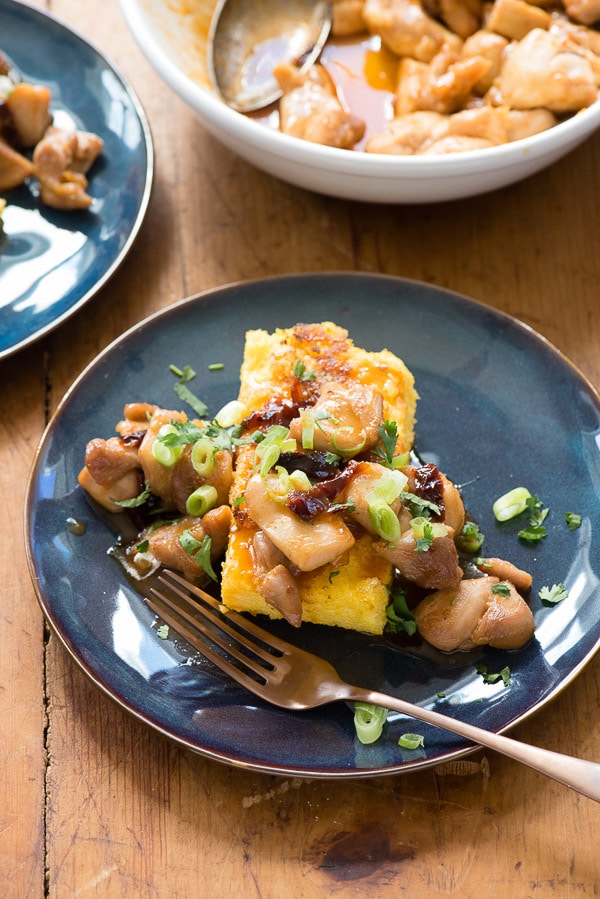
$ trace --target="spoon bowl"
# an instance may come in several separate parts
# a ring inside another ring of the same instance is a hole
[[[330,32],[332,21],[332,4],[321,0],[221,0],[215,8],[208,37],[208,65],[214,88],[228,105],[237,111],[247,113],[266,107],[281,97],[282,91],[272,72],[279,62],[288,62],[298,66],[300,72],[307,70],[319,56]]]

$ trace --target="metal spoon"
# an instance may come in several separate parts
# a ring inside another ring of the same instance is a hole
[[[266,107],[281,97],[282,91],[272,72],[276,64],[287,61],[298,66],[301,72],[309,68],[318,57],[330,32],[332,20],[332,3],[321,0],[219,0],[215,8],[209,33],[208,52],[209,69],[214,87],[228,105],[240,112],[250,112]]]

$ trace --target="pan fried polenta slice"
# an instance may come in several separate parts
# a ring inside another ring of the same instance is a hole
[[[372,548],[376,538],[330,505],[316,514],[305,515],[315,477],[310,465],[331,466],[331,484],[337,475],[343,488],[344,470],[381,449],[381,428],[387,422],[396,422],[394,453],[401,455],[412,449],[417,396],[412,375],[404,363],[389,351],[370,352],[355,346],[346,330],[328,321],[273,331],[255,330],[247,332],[239,395],[247,444],[238,448],[230,502],[235,516],[222,572],[222,602],[231,609],[286,619],[297,626],[303,621],[380,634],[384,630],[393,566]],[[286,434],[281,456],[269,471],[264,450],[275,430]],[[300,504],[295,512],[281,492],[282,479],[290,481],[280,464],[284,459]],[[298,467],[309,474],[298,475]]]

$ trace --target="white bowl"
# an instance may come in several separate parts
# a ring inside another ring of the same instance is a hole
[[[194,111],[205,126],[218,140],[255,166],[289,183],[324,194],[346,199],[383,203],[427,203],[457,199],[484,193],[521,180],[543,169],[568,153],[600,127],[600,101],[564,122],[537,135],[496,147],[440,156],[390,156],[336,149],[293,138],[270,129],[226,106],[211,88],[206,66],[206,31],[215,0],[196,0],[195,5],[183,0],[119,0],[127,23],[146,58],[164,81]]]

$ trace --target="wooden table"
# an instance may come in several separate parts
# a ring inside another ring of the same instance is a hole
[[[216,143],[153,74],[126,29],[117,0],[35,0],[89,38],[122,69],[134,85],[148,114],[155,141],[157,177],[146,221],[127,261],[97,297],[47,338],[0,363],[2,538],[0,549],[0,895],[10,897],[202,897],[206,899],[344,896],[395,897],[585,897],[600,892],[600,806],[509,760],[481,751],[456,765],[409,775],[351,781],[281,779],[222,765],[178,748],[130,717],[92,686],[46,628],[32,587],[23,549],[22,511],[27,477],[36,445],[52,411],[80,371],[105,346],[136,321],[188,295],[229,282],[283,273],[352,270],[400,275],[453,289],[514,315],[546,336],[596,384],[600,384],[600,317],[598,310],[600,207],[599,202],[600,134],[544,173],[492,195],[443,205],[416,207],[362,205],[313,195],[266,177]],[[600,661],[596,658],[552,705],[512,731],[517,738],[600,761]]]

